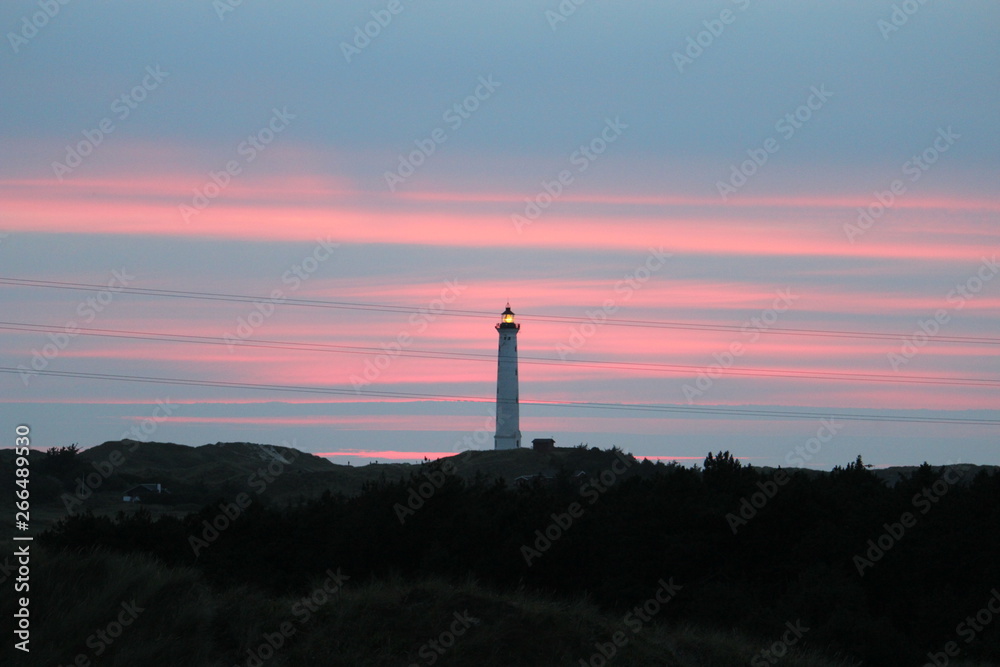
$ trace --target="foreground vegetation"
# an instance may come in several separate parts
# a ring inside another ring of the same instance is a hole
[[[169,567],[150,556],[113,554],[99,550],[88,555],[42,551],[35,557],[33,603],[35,614],[31,654],[15,654],[6,641],[0,659],[5,664],[45,666],[87,664],[115,667],[158,666],[227,667],[231,665],[308,666],[428,665],[537,666],[577,665],[613,645],[612,636],[624,628],[622,617],[602,611],[584,599],[560,600],[520,590],[500,593],[469,580],[452,585],[437,577],[406,581],[396,578],[363,582],[347,579],[338,589],[328,576],[316,578],[304,593],[274,596],[252,586],[211,587],[194,567]],[[771,645],[729,632],[705,631],[690,627],[652,624],[629,633],[628,644],[615,648],[614,665],[689,667],[702,665],[741,666]],[[815,657],[791,647],[781,663],[790,667],[845,667],[851,663]],[[117,632],[123,606],[134,616]],[[5,596],[0,609],[5,616],[13,612],[13,602]]]
[[[1000,582],[1000,477],[982,474],[967,482],[925,465],[890,489],[859,460],[819,477],[747,468],[726,453],[706,459],[704,470],[640,463],[618,451],[592,453],[598,471],[578,477],[568,468],[554,479],[513,487],[481,477],[466,482],[446,461],[427,465],[410,479],[370,483],[356,496],[327,495],[290,506],[267,506],[262,495],[244,505],[238,496],[222,499],[187,517],[122,514],[117,519],[90,515],[71,517],[41,537],[48,549],[87,554],[94,548],[153,555],[172,568],[169,576],[194,577],[188,595],[213,599],[204,609],[229,609],[224,623],[202,621],[198,626],[230,661],[288,613],[289,601],[310,593],[329,572],[350,576],[335,602],[316,612],[317,638],[305,630],[281,652],[282,661],[305,655],[298,664],[334,664],[302,652],[315,643],[353,656],[354,664],[432,664],[418,653],[422,644],[447,629],[453,612],[490,620],[476,625],[439,662],[450,664],[601,664],[597,646],[612,641],[617,630],[629,641],[615,648],[614,664],[714,665],[827,664],[810,657],[793,663],[793,651],[804,650],[871,665],[921,665],[953,643],[958,655],[944,656],[950,666],[1000,657],[1000,617],[987,610]],[[653,598],[664,584],[678,589],[633,633],[626,615]],[[494,653],[468,654],[481,636]],[[348,604],[354,604],[351,619],[337,615]],[[482,584],[445,585],[471,577]],[[219,654],[191,657],[195,664]],[[82,599],[70,591],[63,599]]]

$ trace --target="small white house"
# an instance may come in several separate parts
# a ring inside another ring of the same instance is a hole
[[[148,497],[152,495],[157,495],[165,492],[160,483],[155,484],[140,484],[126,491],[122,499],[125,502],[131,502],[136,503],[141,502],[143,496]]]

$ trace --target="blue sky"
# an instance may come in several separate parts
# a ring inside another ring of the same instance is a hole
[[[934,3],[583,2],[411,3],[383,2],[6,3],[0,8],[2,111],[0,177],[0,275],[7,278],[107,285],[117,270],[129,275],[128,288],[235,294],[391,305],[404,312],[316,309],[280,303],[246,339],[351,346],[369,351],[325,353],[74,335],[43,370],[345,388],[402,333],[413,339],[367,389],[433,395],[491,397],[496,367],[476,355],[496,354],[494,322],[508,299],[524,319],[520,345],[527,356],[560,359],[559,350],[611,298],[614,319],[693,323],[697,330],[599,325],[570,356],[604,365],[523,365],[521,396],[527,401],[655,404],[996,419],[996,334],[1000,281],[994,281],[998,214],[1000,8],[992,2]],[[488,419],[488,402],[388,400],[384,395],[324,396],[221,387],[174,386],[10,373],[0,376],[9,405],[4,428],[33,421],[44,445],[97,444],[144,422],[166,398],[181,406],[147,437],[194,445],[218,441],[290,442],[341,462],[449,451]],[[525,438],[555,436],[559,444],[619,445],[638,454],[686,459],[724,448],[764,465],[778,465],[822,426],[818,420],[754,419],[679,413],[641,414],[530,403],[521,410]],[[247,303],[160,297],[117,291],[91,322],[81,321],[81,303],[100,293],[7,283],[1,295],[5,321],[36,328],[3,331],[0,366],[28,366],[66,323],[108,330],[224,338],[254,311]],[[849,422],[808,464],[827,468],[858,455],[882,465],[957,460],[1000,464],[995,425]],[[408,317],[432,306],[449,284],[461,285],[445,310],[476,311],[477,318],[442,313],[416,332]],[[739,325],[768,313],[783,289],[797,298],[754,340]],[[695,401],[687,391],[737,342],[745,348]],[[891,361],[941,310],[946,321],[903,365]],[[899,334],[893,339],[787,336],[780,328]],[[626,296],[616,287],[658,252],[671,256]],[[324,257],[295,288],[282,277],[317,253]],[[878,374],[894,381],[830,380],[828,373]],[[782,377],[733,375],[739,369],[767,368]],[[467,355],[453,360],[414,356],[426,350]],[[544,204],[527,226],[516,224],[533,203]],[[671,365],[685,370],[637,370],[635,364]],[[545,193],[562,174],[567,178],[554,199]],[[954,299],[958,287],[979,288]]]

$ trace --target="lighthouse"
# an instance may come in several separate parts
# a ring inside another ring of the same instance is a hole
[[[495,450],[502,450],[519,448],[521,441],[519,426],[518,372],[517,365],[517,335],[521,325],[514,322],[514,315],[508,302],[506,309],[501,316],[501,322],[495,325],[499,335],[496,414]]]

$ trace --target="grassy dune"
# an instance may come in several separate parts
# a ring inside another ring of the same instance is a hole
[[[438,580],[357,582],[320,579],[300,597],[271,598],[251,588],[212,591],[193,569],[169,568],[149,557],[98,552],[91,554],[50,553],[36,549],[33,554],[31,587],[32,637],[30,655],[16,651],[5,641],[0,662],[19,665],[185,666],[284,665],[577,665],[597,654],[596,643],[609,644],[615,632],[623,631],[628,640],[609,663],[615,665],[744,666],[771,641],[754,641],[738,635],[664,626],[653,619],[635,633],[623,625],[623,617],[604,613],[585,600],[561,601],[519,591],[500,594],[470,581],[454,585]],[[794,648],[780,662],[788,667],[840,667],[850,663],[797,653]],[[14,612],[13,597],[4,595],[1,610],[6,619]],[[117,623],[127,621],[118,634]]]

